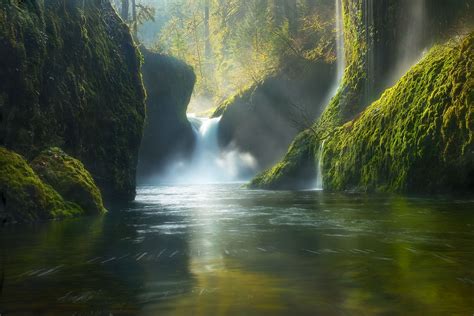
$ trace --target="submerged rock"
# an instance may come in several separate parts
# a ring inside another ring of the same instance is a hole
[[[82,214],[83,210],[77,204],[65,201],[50,185],[44,183],[32,169],[23,157],[0,146],[0,193],[3,212],[1,220],[11,222],[29,222],[39,220],[61,218],[69,217]]]
[[[144,63],[142,68],[143,78],[147,93],[147,117],[139,154],[138,177],[138,182],[145,182],[162,171],[170,162],[189,157],[194,149],[195,135],[186,115],[187,108],[195,85],[196,77],[191,66],[173,57],[161,54],[142,48],[142,53],[144,57]]]
[[[51,186],[67,200],[80,206],[86,214],[100,214],[106,212],[104,207],[100,190],[96,185],[91,175],[80,161],[68,155],[58,148],[52,148],[44,151],[30,163],[33,169],[43,181]]]

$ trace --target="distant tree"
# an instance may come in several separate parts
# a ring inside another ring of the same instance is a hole
[[[129,20],[129,9],[130,5],[129,0],[121,0],[121,16],[124,22],[125,21],[127,24]]]
[[[123,21],[129,25],[136,40],[138,40],[138,32],[139,26],[148,21],[154,21],[156,11],[155,7],[144,3],[139,2],[136,0],[116,0],[112,2],[112,3],[120,14]],[[130,8],[132,13],[130,18]]]
[[[135,37],[136,39],[137,37],[138,24],[137,17],[137,7],[136,0],[132,0],[132,30]]]
[[[205,0],[204,9],[204,29],[205,49],[205,57],[208,59],[212,58],[211,57],[211,52],[210,31],[210,25],[209,27],[210,19],[210,0]]]
[[[195,93],[201,96],[212,96],[217,100],[222,100],[240,90],[259,82],[269,75],[299,60],[315,60],[321,57],[333,62],[335,54],[333,49],[334,35],[333,0],[174,0],[167,9],[167,14],[171,17],[162,29],[156,47],[161,51],[181,58],[194,67],[197,77]]]

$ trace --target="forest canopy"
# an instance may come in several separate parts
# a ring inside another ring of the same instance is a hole
[[[254,0],[250,1],[230,0],[146,0],[124,1],[115,0],[115,7],[135,32],[139,42],[148,48],[177,57],[192,65],[198,77],[193,99],[199,101],[201,108],[194,101],[190,106],[190,110],[201,110],[220,103],[237,92],[259,83],[271,74],[299,63],[321,59],[331,62],[336,58],[334,43],[335,33],[332,1],[324,0],[300,0],[296,1],[274,0]],[[123,4],[128,5],[130,10],[123,10]]]

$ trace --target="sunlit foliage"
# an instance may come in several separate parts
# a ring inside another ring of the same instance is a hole
[[[236,0],[175,0],[159,10],[167,10],[170,17],[163,26],[153,46],[159,51],[181,58],[193,66],[198,77],[195,96],[208,98],[218,102],[240,90],[261,81],[270,74],[299,60],[315,60],[321,58],[333,60],[335,56],[333,46],[334,33],[332,7],[327,0],[307,1],[263,0],[244,1]]]

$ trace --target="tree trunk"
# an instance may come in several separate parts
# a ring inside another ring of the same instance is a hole
[[[132,27],[132,31],[135,38],[136,39],[137,39],[138,25],[137,17],[137,13],[136,0],[132,0],[132,20],[133,22]]]
[[[121,0],[121,16],[124,22],[128,22],[129,18],[129,0]]]
[[[205,0],[204,11],[204,23],[205,49],[205,55],[206,59],[210,59],[211,57],[211,53],[210,32],[209,22],[210,16],[210,2],[209,0]]]
[[[284,16],[285,16],[284,12],[285,8],[284,3],[286,1],[282,0],[273,0],[273,7],[272,9],[273,13],[273,17],[275,25],[278,27],[282,25],[284,21]]]
[[[286,16],[288,20],[289,26],[289,30],[291,35],[296,35],[298,30],[298,19],[297,4],[296,0],[292,1],[286,1],[285,4],[285,10]]]

